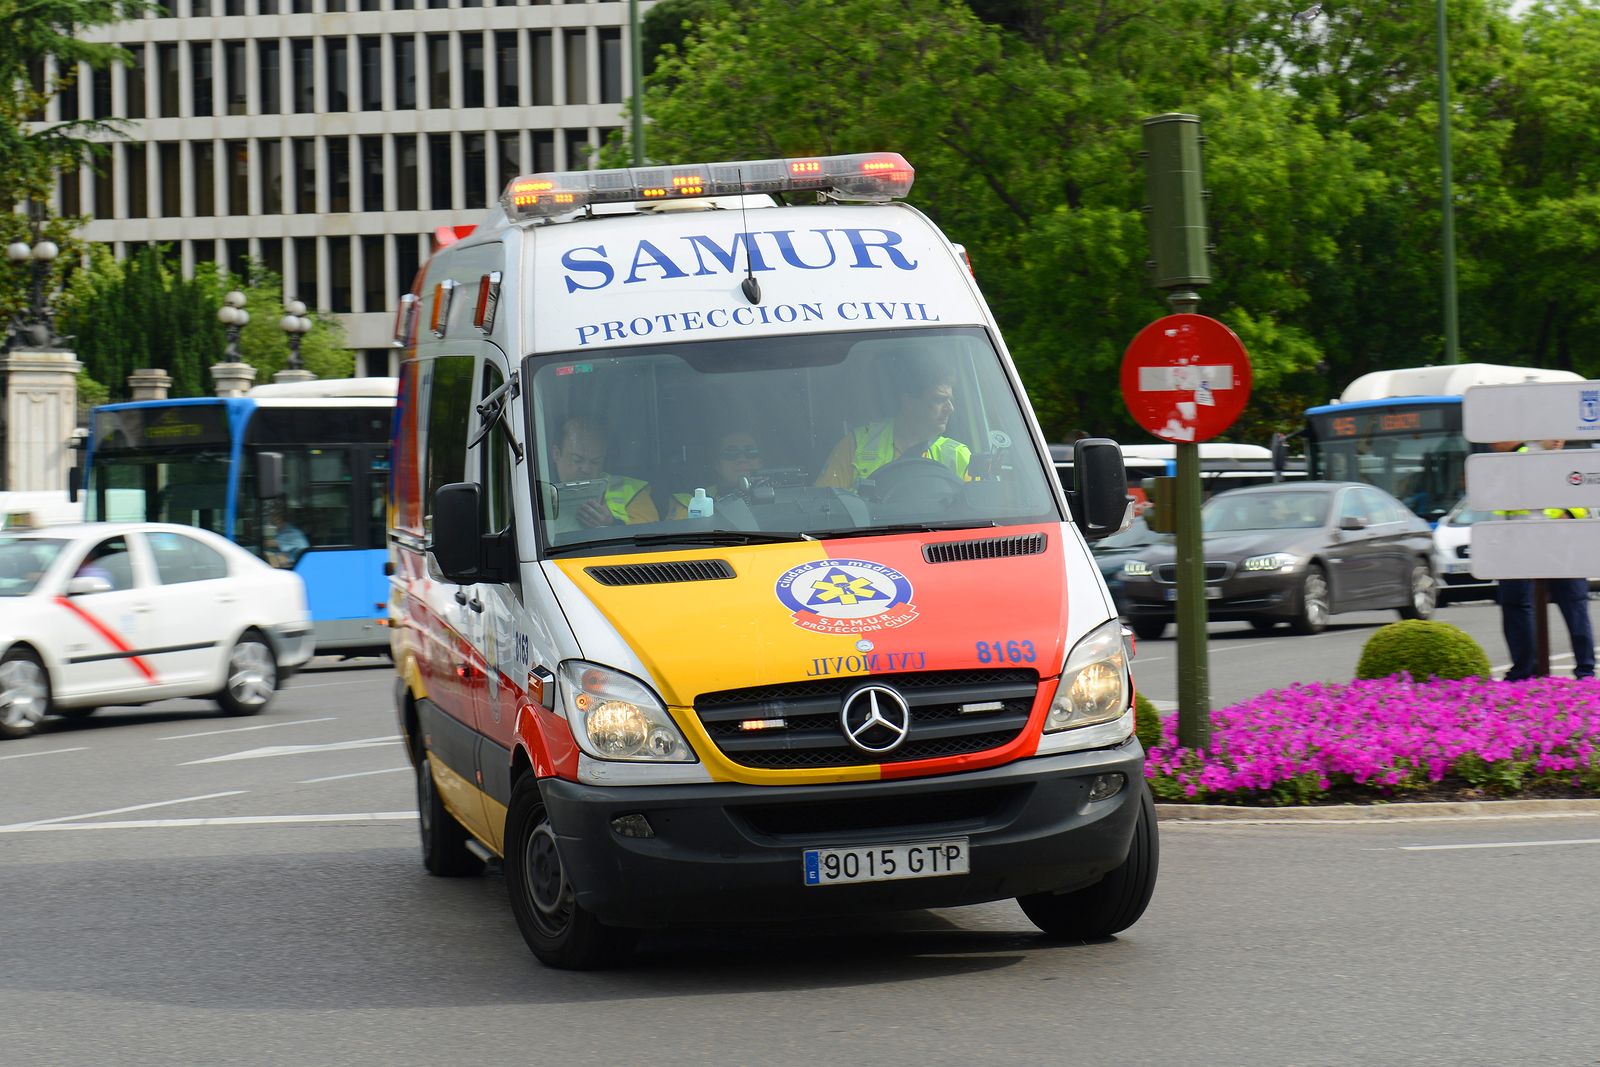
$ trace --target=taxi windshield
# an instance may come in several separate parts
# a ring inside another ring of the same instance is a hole
[[[851,536],[899,530],[972,528],[1061,521],[1049,474],[1000,357],[984,330],[924,328],[680,344],[528,359],[525,370],[535,487],[545,542],[556,549],[629,544],[667,548],[708,543]]]
[[[60,539],[8,537],[0,535],[0,597],[22,597],[32,593],[45,573],[62,552],[68,542]]]

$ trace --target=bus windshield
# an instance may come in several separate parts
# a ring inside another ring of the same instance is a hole
[[[967,328],[799,336],[762,340],[758,349],[732,342],[678,344],[591,356],[569,355],[529,359],[531,424],[544,430],[533,444],[539,505],[546,542],[556,548],[621,543],[664,545],[713,535],[838,536],[907,528],[954,528],[1061,521],[1043,461],[997,352],[983,330]]]
[[[1436,522],[1464,496],[1466,459],[1474,449],[1461,434],[1461,404],[1459,396],[1371,401],[1312,409],[1307,414],[1308,458],[1312,479],[1336,481],[1357,481],[1375,485],[1399,499],[1421,518]]]

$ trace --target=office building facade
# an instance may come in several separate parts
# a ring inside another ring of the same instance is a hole
[[[394,373],[397,355],[390,343],[393,310],[427,254],[437,228],[476,223],[514,174],[587,167],[592,153],[624,119],[622,104],[631,92],[629,3],[622,0],[163,0],[160,12],[100,30],[96,35],[131,51],[134,65],[81,71],[77,84],[51,101],[45,119],[124,118],[129,136],[112,142],[104,160],[60,176],[51,206],[58,214],[90,216],[83,236],[125,255],[148,244],[165,244],[187,274],[208,261],[239,270],[252,255],[283,276],[286,296],[342,320],[358,375]],[[281,308],[255,308],[252,314],[282,315]]]

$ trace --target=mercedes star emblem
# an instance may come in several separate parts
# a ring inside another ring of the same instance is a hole
[[[905,699],[893,689],[879,685],[867,685],[854,690],[845,698],[840,715],[842,731],[850,742],[860,750],[873,754],[885,754],[899,747],[908,735],[910,727],[910,709]]]

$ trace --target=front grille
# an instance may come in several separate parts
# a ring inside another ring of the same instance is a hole
[[[985,751],[1012,742],[1025,728],[1038,686],[1037,672],[1022,670],[932,672],[844,677],[702,694],[694,703],[701,724],[725,756],[741,766],[764,769],[800,769],[905,762]],[[868,681],[895,688],[907,702],[912,716],[908,736],[893,752],[871,755],[854,747],[842,732],[840,714],[845,696]],[[740,729],[743,722],[781,720],[783,725],[751,730]],[[995,710],[962,711],[962,705],[1000,703]]]
[[[933,543],[922,546],[925,559],[929,564],[1040,554],[1045,550],[1046,539],[1042,532],[1026,535],[986,538],[966,541]]]
[[[610,586],[618,586],[694,582],[735,578],[735,573],[730,564],[719,558],[681,561],[594,566],[585,568],[585,573],[598,582]]]
[[[1205,565],[1205,579],[1207,583],[1221,582],[1231,575],[1233,568],[1233,564],[1226,561],[1207,561]],[[1173,563],[1159,564],[1155,569],[1155,576],[1157,581],[1171,584],[1176,580],[1177,565]]]
[[[1003,786],[955,791],[880,797],[867,804],[858,799],[784,804],[747,805],[730,809],[730,813],[741,819],[755,832],[772,837],[809,837],[889,830],[959,832],[966,829],[993,825],[1002,812],[1020,802],[1029,786]]]

